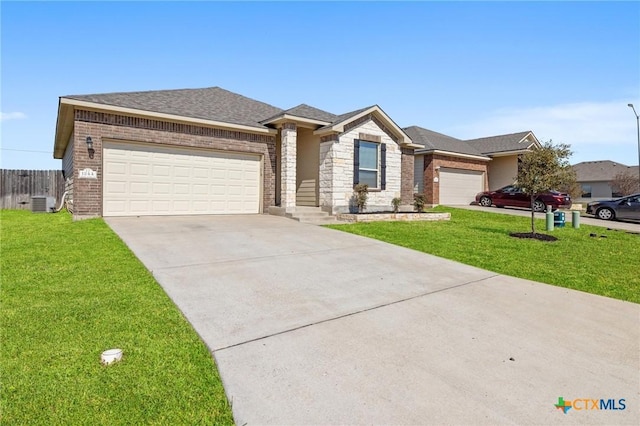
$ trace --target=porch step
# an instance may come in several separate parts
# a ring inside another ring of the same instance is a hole
[[[323,211],[318,207],[303,207],[297,206],[294,212],[285,214],[286,216],[303,223],[319,222],[328,219],[333,219],[327,212]]]
[[[312,225],[316,225],[321,226],[319,225],[339,224],[343,224],[344,222],[339,221],[333,216],[327,216],[329,217],[315,218],[305,218],[300,220],[294,218],[292,219],[297,220],[301,223]]]
[[[283,209],[274,210],[271,214],[275,214],[282,215],[288,218],[304,223],[319,225],[334,223],[339,223],[335,217],[328,214],[327,212],[323,211],[318,207],[312,207],[296,206],[295,211],[289,212],[283,214]]]

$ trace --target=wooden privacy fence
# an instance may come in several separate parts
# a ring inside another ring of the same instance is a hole
[[[57,205],[59,203],[63,194],[65,185],[65,180],[61,170],[10,170],[2,169],[0,172],[0,209],[31,209],[31,196],[50,196],[55,197]]]

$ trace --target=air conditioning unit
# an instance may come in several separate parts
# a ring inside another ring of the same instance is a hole
[[[55,197],[45,196],[31,196],[31,212],[53,212],[55,209]]]

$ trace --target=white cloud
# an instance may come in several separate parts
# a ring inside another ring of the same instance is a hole
[[[21,112],[11,112],[7,113],[3,112],[0,112],[0,121],[23,119],[27,118],[26,114],[25,114]]]
[[[568,143],[574,145],[601,144],[606,145],[627,145],[636,146],[637,141],[635,118],[632,111],[627,105],[628,101],[614,101],[601,103],[590,102],[565,104],[543,107],[516,109],[505,109],[489,112],[485,118],[476,122],[463,124],[455,127],[455,132],[451,132],[461,138],[473,138],[528,130],[532,130],[541,141],[551,139],[555,142]],[[636,103],[640,108],[640,103]]]

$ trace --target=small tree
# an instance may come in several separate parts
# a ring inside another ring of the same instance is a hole
[[[522,161],[518,170],[517,185],[530,197],[531,211],[531,233],[535,235],[535,226],[534,203],[538,196],[547,191],[563,187],[569,187],[576,179],[575,172],[570,165],[568,160],[572,153],[568,144],[560,144],[554,145],[551,140],[542,144],[541,148],[529,151],[522,156]]]
[[[582,187],[577,181],[573,181],[563,185],[558,188],[559,190],[563,192],[568,193],[572,200],[575,200],[581,198],[583,191]]]
[[[611,184],[615,192],[620,193],[621,197],[622,196],[633,194],[640,191],[639,179],[637,175],[631,173],[630,171],[626,170],[627,171],[618,172],[614,177]]]
[[[354,193],[355,203],[357,207],[359,213],[362,213],[366,207],[368,196],[368,184],[357,184],[354,188]]]

